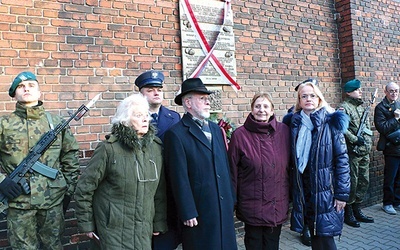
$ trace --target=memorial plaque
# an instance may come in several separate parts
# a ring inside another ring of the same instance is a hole
[[[228,14],[224,16],[225,1],[203,0],[189,0],[189,2],[199,26],[210,47],[216,45],[213,54],[232,78],[236,80],[237,73],[236,70],[235,47],[235,42],[233,30],[233,17],[232,10],[228,7]],[[207,56],[207,51],[203,51],[202,47],[195,32],[182,4],[185,4],[183,0],[180,0],[180,16],[181,36],[183,75],[184,80],[190,77],[202,61]],[[213,85],[230,84],[215,68],[210,59],[204,69],[199,76],[205,84]],[[222,26],[225,17],[225,24]]]
[[[208,85],[207,89],[210,91],[211,91],[215,92],[209,95],[210,101],[210,111],[211,113],[215,113],[222,112],[222,88],[221,86],[217,87],[209,87]]]

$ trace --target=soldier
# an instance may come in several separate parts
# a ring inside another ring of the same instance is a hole
[[[20,186],[4,174],[0,174],[0,190],[9,200],[9,205],[7,221],[9,243],[13,249],[62,249],[61,238],[64,228],[64,215],[75,189],[79,172],[78,152],[79,148],[78,144],[69,128],[58,135],[57,139],[44,154],[39,161],[44,164],[59,171],[55,180],[50,179],[36,172],[26,174],[30,188],[30,194],[23,194]],[[21,161],[27,156],[29,149],[35,145],[42,135],[63,121],[61,117],[46,112],[42,101],[39,100],[41,94],[36,76],[30,72],[22,72],[16,76],[9,89],[9,95],[17,100],[15,112],[0,118],[0,162],[3,172],[10,174]]]
[[[362,211],[360,207],[369,185],[369,167],[370,159],[369,155],[372,145],[372,132],[370,129],[369,117],[366,121],[366,127],[360,136],[356,136],[361,123],[361,118],[365,110],[363,106],[361,84],[360,80],[354,79],[346,83],[343,88],[347,96],[344,101],[338,108],[349,115],[350,119],[349,127],[345,135],[350,164],[351,186],[349,200],[345,209],[345,215],[344,222],[350,226],[355,227],[360,227],[360,222],[371,223],[375,222],[373,218],[365,215]]]
[[[152,70],[143,73],[136,79],[135,84],[139,89],[140,92],[146,97],[149,104],[149,110],[151,117],[151,122],[157,129],[157,135],[163,142],[164,134],[169,128],[180,120],[180,115],[176,112],[167,108],[162,105],[163,97],[163,87],[164,75],[158,71]],[[170,186],[168,183],[167,190],[168,214],[167,212],[168,230],[166,233],[155,236],[153,236],[153,250],[171,250],[176,248],[180,241],[178,220],[176,216],[176,210],[170,190]]]

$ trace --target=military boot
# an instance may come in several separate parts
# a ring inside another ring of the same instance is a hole
[[[353,211],[354,215],[354,216],[357,220],[357,221],[361,222],[370,223],[374,223],[374,219],[371,217],[365,215],[360,208],[359,204],[354,203],[352,206]]]
[[[346,205],[345,207],[345,211],[344,222],[348,225],[354,227],[360,227],[360,223],[358,222],[354,216],[352,206],[350,205]]]

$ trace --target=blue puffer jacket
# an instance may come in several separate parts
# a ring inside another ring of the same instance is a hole
[[[313,141],[311,147],[309,159],[310,173],[311,200],[305,202],[312,202],[315,212],[314,225],[317,236],[335,236],[341,234],[343,226],[344,214],[343,210],[337,213],[334,207],[334,199],[342,201],[347,201],[349,197],[350,187],[350,175],[349,162],[345,140],[343,133],[347,130],[349,119],[345,113],[341,112],[337,112],[329,113],[325,107],[309,115],[315,128],[312,133]],[[303,183],[301,175],[297,170],[297,164],[294,160],[293,179],[293,210],[291,216],[291,230],[301,233],[304,225],[303,205],[305,201],[303,191]],[[296,159],[296,144],[297,138],[301,124],[301,116],[299,111],[293,115],[291,122],[291,145],[292,159]]]

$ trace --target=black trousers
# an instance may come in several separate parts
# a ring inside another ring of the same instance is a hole
[[[281,231],[282,225],[279,225],[276,227],[256,226],[252,226],[245,223],[245,237],[244,242],[247,250],[279,250],[279,242]]]
[[[384,178],[383,189],[383,205],[391,205],[391,204],[395,206],[400,205],[400,157],[389,156],[385,156]]]
[[[333,236],[329,237],[312,236],[311,241],[313,250],[337,250],[336,244]]]

